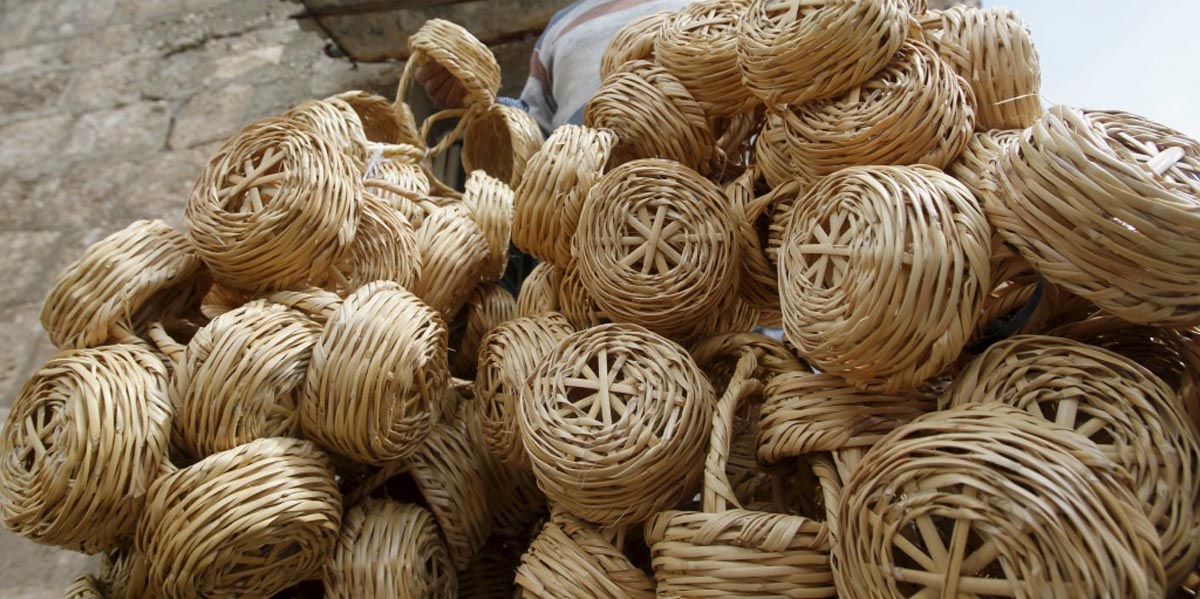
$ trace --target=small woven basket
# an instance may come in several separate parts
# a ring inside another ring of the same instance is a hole
[[[700,477],[700,460],[712,410],[712,387],[683,348],[636,325],[608,324],[577,332],[564,339],[529,378],[520,405],[521,438],[542,489],[551,501],[587,521],[617,526],[640,523],[654,513],[690,495]]]
[[[350,106],[359,117],[364,135],[369,142],[385,144],[409,144],[418,147],[421,143],[419,133],[412,124],[401,119],[394,109],[391,102],[382,96],[359,90],[351,90],[332,96],[331,99],[341,100]]]
[[[210,597],[248,598],[270,596],[298,582],[318,576],[336,544],[342,515],[342,504],[328,457],[307,441],[283,438],[259,439],[211,456],[194,465],[157,479],[150,489],[138,531],[137,548],[149,558],[151,581],[168,596],[188,599]]]
[[[947,173],[959,180],[982,202],[986,194],[995,193],[997,175],[995,170],[1000,154],[1008,147],[1015,145],[1023,132],[1019,130],[989,130],[974,133],[958,158],[945,169]]]
[[[0,514],[6,529],[38,542],[89,553],[111,550],[132,537],[149,485],[169,467],[168,456],[171,411],[166,392],[167,372],[155,354],[136,346],[111,345],[93,349],[65,350],[55,355],[25,383],[11,406],[0,442]]]
[[[1185,326],[1200,323],[1200,239],[1194,234],[1200,227],[1200,142],[1130,113],[1079,110],[1060,106],[1053,108],[1026,131],[1019,142],[1001,153],[997,171],[999,188],[994,201],[985,201],[989,219],[1043,276],[1127,321],[1168,326]]]
[[[348,297],[324,328],[313,351],[300,408],[301,425],[307,436],[340,454],[365,463],[383,463],[415,452],[442,414],[447,378],[447,331],[440,316],[416,297],[394,283],[380,282],[367,285]],[[392,376],[380,376],[379,372],[390,372]]]
[[[654,59],[684,85],[709,117],[737,115],[751,110],[758,100],[743,84],[738,62],[738,24],[746,15],[748,0],[702,0],[685,7],[663,22],[654,44]]]
[[[838,542],[834,544],[837,584],[843,596],[865,597],[972,596],[1038,597],[1161,597],[1165,593],[1156,532],[1138,506],[1127,474],[1086,439],[1018,410],[993,403],[930,414],[897,429],[868,452],[845,485],[839,508]]]
[[[559,310],[559,288],[564,276],[564,271],[548,262],[541,262],[531,270],[521,286],[517,300],[517,316],[528,317]]]
[[[457,580],[446,546],[432,514],[421,507],[388,500],[368,498],[346,512],[337,544],[324,568],[324,583],[325,597],[336,599],[392,598],[397,599],[454,599],[457,595]]]
[[[365,195],[371,195],[387,203],[395,209],[403,213],[414,229],[419,229],[425,218],[436,206],[436,202],[429,196],[432,190],[430,180],[419,163],[419,158],[412,157],[407,152],[413,146],[399,145],[374,145],[372,151],[378,158],[371,162],[362,175]]]
[[[678,336],[691,332],[697,320],[714,310],[735,284],[740,247],[733,216],[720,189],[684,165],[664,160],[651,159],[630,162],[609,172],[588,195],[574,243],[580,279],[602,311],[612,320],[636,323],[663,335]]]
[[[762,310],[776,311],[780,310],[780,297],[778,283],[778,266],[769,254],[772,226],[777,222],[784,226],[775,226],[779,233],[775,237],[777,244],[781,244],[783,231],[792,206],[800,193],[800,183],[794,179],[785,180],[768,193],[755,197],[754,181],[756,172],[748,171],[726,189],[726,195],[736,220],[741,248],[738,293],[750,305]],[[777,255],[778,245],[773,249]]]
[[[662,10],[638,18],[624,25],[611,40],[601,58],[600,71],[600,79],[604,80],[627,62],[638,60],[653,62],[656,43],[663,30],[677,12],[669,10]]]
[[[442,315],[443,320],[450,321],[466,301],[477,284],[482,281],[489,265],[493,262],[492,251],[488,236],[472,219],[472,210],[465,205],[458,203],[435,210],[417,232],[417,245],[422,258],[421,275],[412,289],[414,293]]]
[[[499,280],[504,274],[508,261],[508,255],[512,232],[514,213],[514,192],[507,184],[481,171],[476,171],[471,173],[465,185],[462,203],[467,208],[472,219],[485,235],[489,249],[489,256],[484,268],[484,277],[488,280]]]
[[[737,51],[745,85],[769,106],[794,105],[835,96],[865,82],[886,66],[905,40],[909,25],[908,5],[903,0],[753,0],[739,26]]]
[[[382,280],[393,281],[407,288],[412,287],[420,277],[422,262],[413,228],[404,214],[388,203],[365,193],[360,202],[359,220],[353,241],[350,247],[335,264],[323,286],[347,295],[370,282]]]
[[[121,338],[142,330],[149,321],[162,318],[164,309],[169,303],[197,292],[201,295],[207,291],[195,289],[194,283],[201,268],[201,260],[185,237],[163,221],[143,221],[136,222],[94,244],[55,278],[41,312],[41,322],[54,344],[61,348],[80,348],[100,345],[114,337]]]
[[[990,230],[980,208],[965,186],[929,166],[899,167],[851,167],[828,177],[796,203],[780,254],[779,275],[785,334],[800,354],[824,372],[838,375],[854,385],[890,394],[916,387],[954,362],[966,343],[990,287]]]
[[[463,329],[454,361],[456,371],[468,379],[475,379],[475,369],[479,359],[479,351],[487,334],[501,324],[515,318],[517,309],[516,302],[509,291],[498,285],[490,283],[478,285],[458,317],[463,324]]]
[[[367,158],[366,148],[368,141],[362,122],[357,112],[349,103],[334,96],[323,100],[305,100],[283,113],[282,117],[299,123],[333,146],[333,148],[352,160],[357,165],[365,165]]]
[[[654,585],[646,574],[631,563],[627,557],[605,536],[585,522],[563,511],[556,511],[526,551],[517,570],[516,581],[521,599],[651,599],[655,596]]]
[[[462,153],[461,157],[464,170],[470,172],[479,169],[511,186],[517,186],[522,180],[528,159],[543,145],[544,137],[536,121],[526,111],[500,104],[494,104],[465,127]]]
[[[1024,410],[1088,437],[1107,455],[1132,475],[1137,498],[1161,537],[1161,562],[1167,573],[1168,589],[1181,585],[1200,559],[1200,546],[1194,542],[1200,532],[1200,441],[1176,395],[1157,377],[1129,359],[1102,349],[1061,338],[1038,336],[1019,336],[994,344],[966,368],[942,398],[942,404],[954,407],[969,403],[1001,402]]]
[[[600,308],[593,299],[590,292],[582,281],[576,262],[571,262],[563,272],[558,284],[557,298],[558,304],[557,309],[575,329],[582,329],[606,323],[611,321]]]

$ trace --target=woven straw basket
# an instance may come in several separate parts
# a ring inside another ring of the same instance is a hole
[[[695,342],[689,349],[698,366],[704,371],[715,388],[726,388],[737,370],[739,363],[747,352],[754,353],[756,361],[754,370],[751,377],[760,380],[769,380],[789,372],[809,372],[809,368],[790,351],[782,342],[759,333],[738,332],[713,335]]]
[[[548,262],[542,262],[533,268],[523,282],[517,300],[517,315],[522,317],[535,316],[545,312],[559,311],[559,288],[564,275],[564,271]]]
[[[778,311],[780,307],[777,264],[770,254],[777,253],[791,208],[799,194],[800,184],[794,179],[788,179],[779,183],[770,192],[756,197],[754,186],[756,171],[747,171],[743,176],[727,187],[726,194],[736,220],[741,248],[738,292],[742,298],[752,306],[764,310]],[[772,228],[777,231],[775,252],[769,252]]]
[[[653,584],[644,572],[633,565],[621,550],[613,545],[612,541],[585,522],[563,511],[556,511],[524,554],[517,570],[516,580],[520,599],[650,599],[655,596]]]
[[[563,272],[559,282],[557,293],[557,308],[573,327],[581,329],[599,325],[611,321],[595,302],[580,276],[579,269],[576,262],[571,262]]]
[[[1022,132],[1018,130],[988,130],[974,133],[963,151],[954,162],[946,168],[946,172],[961,182],[982,202],[986,194],[995,193],[996,181],[996,167],[1000,154],[1004,149],[1017,143]]]
[[[393,108],[392,103],[384,97],[364,91],[352,90],[335,95],[330,98],[339,100],[349,105],[359,117],[364,135],[369,142],[385,144],[407,144],[417,146],[421,144],[418,132],[412,124],[401,119]]]
[[[445,321],[450,321],[466,301],[477,284],[485,278],[489,268],[495,268],[494,250],[488,236],[473,219],[473,210],[465,204],[457,203],[436,210],[428,216],[416,236],[417,246],[422,259],[421,276],[411,290],[431,307],[439,312]],[[503,215],[491,214],[497,218],[502,219]]]
[[[675,15],[676,11],[664,10],[643,16],[628,23],[619,30],[609,43],[601,58],[600,71],[601,80],[607,79],[610,75],[625,63],[636,60],[654,61],[655,45],[665,26]]]
[[[468,172],[479,169],[511,186],[517,186],[522,179],[528,160],[540,147],[545,139],[536,121],[526,111],[495,103],[465,127],[462,154],[463,168]]]
[[[462,329],[453,363],[455,372],[467,379],[474,380],[481,346],[486,335],[496,327],[516,317],[516,301],[508,290],[491,282],[478,285],[457,318]]]
[[[406,287],[412,287],[420,276],[422,262],[413,228],[405,215],[390,204],[369,194],[364,194],[360,203],[359,220],[351,246],[335,264],[322,286],[346,295],[368,283],[381,280],[392,281]]]
[[[508,262],[508,254],[512,232],[514,213],[514,192],[507,184],[481,171],[476,171],[471,174],[466,182],[462,202],[467,208],[471,217],[485,236],[489,249],[487,261],[483,268],[483,277],[488,280],[499,280],[503,275]]]
[[[98,578],[106,599],[159,599],[161,595],[160,590],[152,587],[149,578],[149,562],[144,554],[131,545],[103,555]]]
[[[683,84],[710,117],[735,115],[750,111],[758,100],[743,84],[738,62],[737,46],[739,21],[743,19],[747,8],[747,0],[702,0],[680,10],[662,24],[655,41],[654,58]]]
[[[763,125],[754,141],[754,166],[768,184],[773,188],[792,178],[791,155],[791,147],[784,121],[784,115],[782,111],[769,110],[766,114]]]
[[[340,99],[335,97],[322,100],[306,100],[285,112],[282,117],[296,122],[315,133],[358,166],[365,165],[367,158],[366,150],[368,141],[359,115],[350,104]]]

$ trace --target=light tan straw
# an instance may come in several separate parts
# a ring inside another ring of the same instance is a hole
[[[465,127],[462,154],[463,169],[469,172],[479,169],[511,186],[517,186],[522,180],[528,159],[543,145],[544,137],[537,123],[530,114],[522,110],[501,104],[493,104]]]
[[[498,285],[490,283],[478,285],[457,318],[463,323],[463,331],[454,361],[456,372],[467,374],[466,378],[474,379],[480,348],[486,335],[496,327],[516,317],[516,301],[509,291]]]
[[[601,80],[607,79],[611,74],[626,63],[635,60],[654,62],[655,45],[664,28],[677,13],[670,10],[663,10],[637,18],[624,25],[611,40],[601,58],[600,73]]]
[[[779,222],[777,244],[782,242],[782,233],[786,225],[785,213],[790,217],[790,207],[799,195],[800,183],[794,179],[784,180],[771,191],[756,197],[754,185],[757,173],[751,169],[726,188],[726,195],[736,221],[741,246],[738,293],[749,305],[762,310],[779,311],[778,268],[776,262],[768,253],[772,226]]]
[[[144,554],[130,544],[115,551],[104,554],[101,561],[98,578],[108,599],[160,599],[162,595],[161,590],[152,586],[149,579],[149,562]]]
[[[750,377],[760,380],[769,380],[790,372],[810,372],[809,368],[780,341],[759,333],[746,333],[726,333],[709,336],[693,343],[689,350],[697,364],[708,376],[715,388],[726,388],[731,380],[741,359],[749,352],[755,355],[755,369]]]
[[[1004,149],[1017,143],[1022,133],[1020,130],[989,130],[974,133],[958,158],[946,168],[946,172],[957,179],[970,189],[974,195],[982,201],[986,193],[995,193],[996,175],[995,168],[1001,153]]]
[[[421,274],[412,291],[441,314],[444,320],[449,321],[466,301],[477,284],[484,279],[489,265],[495,266],[487,234],[472,220],[472,210],[463,204],[452,204],[434,211],[417,232],[416,241],[422,259]]]
[[[484,277],[488,280],[499,280],[503,275],[508,262],[508,253],[512,235],[514,192],[508,185],[482,171],[475,171],[468,177],[465,187],[462,202],[467,208],[472,219],[485,235],[489,249],[489,256],[484,269]]]
[[[557,309],[576,330],[599,325],[611,321],[593,299],[591,293],[584,284],[580,276],[579,269],[576,262],[572,261],[563,271],[558,285],[557,298]]]
[[[755,139],[754,150],[754,166],[771,187],[775,187],[792,178],[791,147],[784,121],[784,113],[776,110],[767,110],[763,125]]]
[[[432,187],[429,179],[419,162],[421,158],[414,158],[408,155],[408,151],[412,146],[401,145],[397,146],[376,144],[368,146],[378,158],[364,169],[363,184],[365,193],[384,201],[404,214],[414,229],[420,228],[424,219],[436,206],[435,201],[427,196],[431,195]]]
[[[331,97],[342,101],[349,105],[359,117],[364,135],[369,142],[388,144],[400,144],[421,145],[416,128],[404,122],[394,110],[391,102],[382,96],[359,90],[350,90]]]
[[[92,575],[83,575],[71,583],[67,588],[63,595],[63,599],[106,599],[105,595],[102,591],[100,583]]]
[[[282,114],[283,117],[301,123],[350,159],[356,164],[365,164],[367,159],[366,146],[368,141],[359,115],[349,103],[336,97],[332,97],[324,100],[305,100]]]
[[[564,511],[557,511],[544,527],[522,557],[517,571],[516,580],[520,599],[651,599],[655,596],[653,584],[647,575],[631,563],[628,558],[603,535],[587,523]]]
[[[738,62],[738,23],[745,18],[749,0],[701,0],[685,7],[663,22],[655,40],[654,59],[679,80],[710,117],[737,115],[748,111],[759,101],[743,84]]]
[[[349,250],[339,259],[323,285],[346,296],[369,282],[381,280],[393,281],[407,288],[413,287],[420,275],[422,261],[413,229],[405,215],[388,203],[365,193],[360,204],[359,219],[354,238]]]
[[[559,287],[564,275],[564,271],[548,262],[542,262],[533,268],[522,283],[517,300],[517,316],[526,317],[559,310]]]

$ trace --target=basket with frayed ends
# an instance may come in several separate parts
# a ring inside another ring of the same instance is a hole
[[[477,284],[482,281],[493,258],[488,236],[473,220],[472,210],[464,204],[458,203],[439,208],[429,215],[415,236],[422,261],[420,276],[411,291],[440,313],[445,321],[450,321],[466,301]]]
[[[499,280],[503,275],[508,262],[508,255],[513,225],[513,217],[514,192],[506,183],[489,175],[482,171],[473,171],[467,180],[462,200],[463,205],[467,207],[473,220],[486,237],[489,248],[489,256],[484,271],[484,277],[489,280]]]
[[[847,166],[924,164],[944,168],[959,155],[968,142],[975,127],[975,99],[964,81],[932,49],[920,42],[911,41],[904,44],[885,68],[870,79],[837,97],[798,106],[784,113],[791,163],[795,176],[810,184]]]
[[[555,130],[536,154],[530,159],[522,181],[515,191],[512,242],[530,255],[559,266],[565,266],[571,259],[571,240],[577,228],[580,213],[588,192],[603,174],[617,140],[615,133],[574,125],[565,125]]]
[[[925,38],[970,86],[976,98],[978,127],[982,129],[1022,129],[1031,125],[1043,112],[1040,96],[1041,70],[1029,27],[1016,11],[1005,8],[979,8],[956,6],[943,11],[932,11],[921,22]]]
[[[282,117],[300,123],[318,135],[337,150],[353,160],[356,165],[365,165],[367,158],[367,147],[368,141],[359,113],[347,102],[335,96],[322,100],[305,100],[283,113]]]
[[[747,0],[701,0],[680,10],[662,24],[654,44],[654,59],[681,82],[710,117],[737,115],[751,110],[759,100],[743,84],[738,62],[738,23],[745,18],[748,4]]]
[[[696,321],[711,312],[736,284],[740,246],[733,215],[720,188],[687,167],[671,161],[648,159],[627,163],[606,174],[588,196],[573,243],[580,279],[598,305],[611,320],[635,323],[667,336],[685,335],[692,331]]]
[[[581,329],[599,325],[611,321],[593,300],[590,292],[583,283],[576,263],[572,261],[563,271],[558,285],[557,298],[558,305],[557,309],[574,328]]]
[[[63,599],[107,599],[105,594],[102,591],[102,586],[96,578],[90,575],[83,575],[78,578],[68,586],[63,595]]]
[[[52,357],[23,386],[10,408],[0,444],[0,516],[6,529],[37,542],[89,553],[111,550],[132,539],[148,488],[153,480],[171,468],[168,459],[171,411],[166,392],[167,372],[159,358],[146,349],[128,345],[111,345],[93,349],[65,350]]]
[[[530,317],[546,312],[551,312],[560,310],[559,299],[559,292],[560,284],[564,277],[564,270],[548,262],[541,262],[532,269],[521,286],[517,300],[517,316],[524,317]]]
[[[745,85],[769,106],[795,105],[839,95],[870,79],[887,65],[906,38],[909,26],[908,4],[903,0],[753,0],[739,26],[737,48]]]
[[[457,317],[463,324],[458,350],[455,356],[455,371],[469,379],[475,379],[475,370],[479,357],[479,351],[486,335],[496,327],[516,317],[517,308],[516,301],[509,291],[498,285],[490,283],[482,283],[476,288]]]
[[[284,438],[260,439],[210,456],[192,466],[158,478],[150,489],[138,530],[137,547],[149,559],[151,582],[168,596],[189,599],[207,597],[252,598],[272,595],[303,580],[317,578],[336,544],[342,517],[342,503],[329,458],[308,441]]]
[[[388,203],[365,193],[360,202],[359,221],[355,231],[355,237],[348,251],[344,253],[328,274],[323,286],[346,296],[369,282],[382,280],[395,282],[407,288],[413,287],[420,276],[422,261],[413,228],[404,214]]]
[[[488,450],[507,464],[529,464],[521,440],[518,419],[521,390],[528,378],[559,343],[574,331],[563,316],[554,312],[544,312],[534,316],[525,316],[503,323],[487,334],[480,345],[474,395],[481,405],[483,430]]]
[[[935,168],[924,166],[851,167],[825,179],[795,203],[779,255],[779,278],[785,335],[801,355],[822,371],[837,375],[855,385],[889,393],[913,389],[955,361],[967,341],[990,287],[990,230],[979,205],[964,186]]]
[[[655,45],[664,28],[675,15],[676,11],[662,10],[638,18],[624,25],[611,40],[601,58],[600,71],[601,80],[607,79],[611,74],[626,63],[635,60],[654,62]]]
[[[349,105],[359,117],[364,135],[369,142],[384,144],[407,144],[415,146],[421,145],[418,131],[411,121],[403,121],[392,106],[392,102],[381,96],[360,90],[351,90],[330,97],[342,101]]]
[[[757,364],[754,351],[746,351],[740,358],[727,388],[716,406],[706,462],[701,512],[668,511],[657,514],[646,523],[645,536],[651,550],[659,595],[683,597],[729,597],[830,598],[837,596],[830,560],[832,537],[827,523],[802,516],[744,509],[727,474],[727,469],[735,427],[735,413],[743,402],[761,395],[762,383],[752,376]],[[837,484],[821,482],[826,510],[836,506]],[[814,469],[818,478],[832,469]]]
[[[866,454],[846,483],[839,509],[838,542],[834,544],[838,587],[845,597],[914,597],[918,596],[1109,597],[1151,598],[1164,596],[1164,583],[1157,536],[1132,491],[1128,474],[1085,438],[1015,408],[989,403],[929,414],[892,432]]]
[[[208,163],[195,184],[185,209],[189,238],[217,281],[232,287],[251,290],[282,289],[323,278],[354,240],[363,188],[356,165],[322,137],[289,120],[271,118],[255,122],[225,144]]]
[[[718,170],[726,158],[717,146],[716,137],[707,114],[702,107],[678,79],[663,67],[639,60],[625,63],[604,80],[585,108],[584,121],[586,126],[613,131],[618,139],[613,151],[614,159],[619,163],[642,158],[661,158],[679,162],[705,174]]]
[[[1200,529],[1200,444],[1178,397],[1162,380],[1133,361],[1106,350],[1062,338],[1039,336],[1019,336],[993,345],[968,366],[942,398],[943,406],[956,407],[964,404],[997,401],[1019,408],[1090,438],[1107,455],[1131,474],[1139,503],[1160,535],[1162,564],[1167,574],[1168,589],[1182,584],[1200,556],[1200,547],[1194,542]]]
[[[544,137],[536,121],[525,111],[501,104],[493,104],[465,127],[461,159],[464,170],[470,172],[479,169],[511,186],[517,186],[523,177],[528,160],[542,145]]]
[[[202,265],[199,256],[186,237],[163,222],[142,220],[136,222],[94,244],[55,278],[41,311],[40,319],[52,342],[60,348],[80,348],[100,345],[110,340],[120,340],[141,332],[149,322],[162,318],[169,312],[196,303],[207,291],[207,285],[200,274]]]
[[[300,408],[300,418],[304,434],[341,455],[366,463],[380,463],[409,455],[417,449],[444,412],[445,390],[447,379],[447,329],[439,314],[396,283],[378,282],[364,286],[346,299],[326,324],[313,351]],[[379,372],[389,372],[392,376],[379,376]]]
[[[1086,111],[1060,106],[1051,109],[1023,134],[1019,142],[1001,153],[997,170],[998,188],[994,201],[984,201],[990,220],[1036,269],[1049,279],[1127,321],[1168,326],[1186,326],[1200,323],[1200,240],[1195,233],[1200,227],[1200,142],[1136,115],[1122,112]]]
[[[960,155],[945,169],[947,173],[959,180],[982,202],[986,194],[995,193],[996,179],[996,167],[1000,154],[1006,148],[1016,144],[1022,134],[1022,130],[989,130],[974,133]]]
[[[343,521],[338,543],[324,567],[323,577],[325,596],[331,599],[358,599],[372,597],[388,597],[396,599],[452,599],[457,596],[457,579],[446,546],[432,514],[421,507],[385,499],[367,498],[347,511]]]
[[[631,563],[624,553],[605,535],[591,525],[565,511],[556,510],[526,551],[517,570],[516,581],[519,588],[518,596],[522,599],[649,599],[655,598],[654,584],[646,574]]]

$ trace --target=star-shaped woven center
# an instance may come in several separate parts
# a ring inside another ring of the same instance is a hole
[[[56,402],[49,402],[39,406],[25,418],[21,425],[24,429],[24,444],[19,449],[19,459],[26,471],[33,471],[35,463],[45,459],[46,455],[52,451],[65,424],[62,404]]]
[[[602,348],[580,371],[577,376],[566,378],[564,382],[569,400],[570,417],[585,419],[605,425],[611,425],[623,416],[632,400],[639,395],[639,383],[624,371],[627,356],[621,355],[611,360],[607,350]]]
[[[684,240],[683,223],[677,220],[669,224],[665,224],[669,209],[667,205],[658,205],[651,214],[651,207],[644,206],[626,215],[625,224],[625,232],[620,241],[623,246],[633,248],[621,261],[622,266],[639,270],[643,274],[665,274],[677,266],[682,262],[682,254],[677,244],[681,245]]]
[[[768,4],[767,8],[768,14],[777,19],[784,24],[795,22],[802,19],[813,11],[826,7],[827,0],[777,0]]]
[[[813,224],[809,230],[806,242],[795,247],[796,251],[804,257],[802,270],[799,274],[805,279],[826,288],[837,287],[844,279],[849,267],[849,257],[858,233],[853,225],[851,214],[846,212],[835,212],[825,220]]]
[[[255,160],[250,158],[243,161],[241,165],[242,173],[233,172],[227,175],[224,186],[219,189],[218,196],[229,211],[246,212],[257,212],[273,199],[286,174],[277,169],[285,156],[281,153],[276,153],[275,148],[271,147]]]

